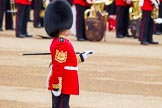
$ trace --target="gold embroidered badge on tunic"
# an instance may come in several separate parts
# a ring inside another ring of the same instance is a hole
[[[60,63],[66,62],[67,56],[67,52],[63,52],[63,51],[56,50],[55,59],[57,61]]]

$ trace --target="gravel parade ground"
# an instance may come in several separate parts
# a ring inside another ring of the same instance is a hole
[[[162,35],[154,35],[154,40],[159,41],[160,45],[149,45],[145,46],[140,44],[137,39],[131,38],[127,38],[119,39],[115,38],[115,32],[110,32],[106,31],[106,41],[94,42],[86,41],[82,42],[76,41],[76,36],[70,36],[68,37],[72,42],[76,51],[81,52],[88,50],[93,50],[94,52],[93,56],[89,57],[85,62],[79,65],[79,70],[78,70],[80,86],[80,96],[75,96],[71,95],[70,100],[70,104],[71,108],[162,108]],[[49,47],[52,39],[42,39],[37,36],[38,34],[44,35],[46,34],[43,28],[39,29],[33,28],[32,24],[33,23],[29,22],[29,33],[33,34],[33,38],[25,38],[21,39],[15,37],[15,31],[5,31],[0,32],[0,108],[51,108],[51,96],[50,92],[46,88],[46,80],[49,70],[48,66],[51,61],[50,55],[38,55],[22,56],[21,53],[49,52]]]

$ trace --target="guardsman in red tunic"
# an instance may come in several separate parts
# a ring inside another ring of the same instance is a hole
[[[128,32],[129,22],[129,9],[131,4],[131,0],[116,0],[117,12],[117,14],[116,25],[117,23],[116,28],[116,37],[118,38],[131,37]]]
[[[142,15],[141,26],[139,40],[142,45],[154,44],[158,44],[158,42],[155,42],[153,39],[153,25],[154,21],[153,23],[153,18],[151,18],[151,15],[153,8],[158,8],[158,2],[160,1],[154,0],[141,0],[140,3],[140,4],[142,11]]]
[[[54,0],[50,2],[50,3],[47,7],[45,12],[44,23],[45,29],[48,35],[53,38],[50,48],[52,62],[51,69],[48,76],[47,81],[47,85],[52,94],[52,108],[69,108],[69,101],[70,95],[79,95],[79,85],[77,69],[78,62],[82,62],[92,53],[91,51],[87,51],[76,56],[72,43],[65,37],[70,34],[69,29],[72,27],[73,17],[71,8],[69,3],[65,0]]]
[[[12,11],[10,3],[10,0],[0,0],[0,31],[3,31],[3,23],[4,13],[5,15],[5,29],[8,30],[14,30],[13,27],[13,26]]]
[[[34,20],[33,25],[35,28],[39,28],[43,27],[42,20],[41,16],[40,18],[40,13],[42,8],[43,2],[43,0],[34,0]]]
[[[31,0],[15,0],[16,5],[17,3],[17,7],[16,22],[16,37],[21,38],[28,37],[32,37],[32,35],[29,35],[27,32],[27,24],[29,16],[30,7],[31,3]]]
[[[107,3],[105,6],[105,9],[108,13],[108,19],[107,17],[108,25],[108,29],[109,31],[116,30],[116,15],[117,17],[116,12],[116,5],[114,0],[113,0],[111,4]]]
[[[84,14],[85,10],[89,9],[91,5],[90,4],[95,0],[74,0],[74,4],[76,8],[76,32],[77,40],[80,41],[85,41],[86,39],[85,29],[85,25]]]
[[[159,35],[161,35],[162,33],[162,24],[156,24],[156,28],[154,34]],[[159,16],[157,17],[162,18],[162,0],[160,0],[159,11],[158,12]]]

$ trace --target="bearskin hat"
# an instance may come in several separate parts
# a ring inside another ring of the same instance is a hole
[[[72,11],[70,5],[67,1],[63,0],[54,0],[50,2],[45,11],[44,22],[44,24],[45,30],[50,37],[54,37],[58,36],[58,34],[59,32],[64,30],[69,29],[72,27],[73,20],[73,16]]]

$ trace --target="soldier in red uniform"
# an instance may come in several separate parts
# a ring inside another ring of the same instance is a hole
[[[10,1],[8,0],[0,0],[0,31],[3,31],[3,23],[4,13],[5,15],[5,29],[8,30],[14,30],[13,27],[13,23],[12,12],[10,4]]]
[[[31,0],[15,0],[16,5],[17,3],[17,7],[16,22],[16,37],[21,38],[28,37],[32,37],[32,35],[29,35],[27,32],[27,24],[29,16],[29,14],[28,14],[30,10]]]
[[[107,17],[108,25],[108,29],[109,31],[116,30],[116,6],[115,1],[111,1],[113,2],[110,4],[105,5],[105,9],[108,13],[108,19]]]
[[[162,33],[162,24],[156,24],[156,26],[154,34],[159,35],[161,35]],[[158,10],[159,16],[157,17],[162,18],[162,0],[160,0],[159,11]]]
[[[85,10],[90,8],[91,5],[90,4],[94,1],[92,0],[73,0],[74,2],[74,4],[76,8],[76,32],[77,40],[80,41],[85,41],[86,39],[85,29],[84,14]]]
[[[35,28],[39,28],[43,27],[43,17],[40,16],[40,13],[43,8],[44,8],[43,5],[43,0],[34,0],[34,20],[33,25]]]
[[[131,4],[131,0],[116,0],[117,12],[117,14],[116,25],[117,23],[116,28],[116,37],[119,38],[124,38],[126,35],[126,37],[130,37],[129,32],[128,34],[129,20],[129,8]]]
[[[52,61],[51,70],[49,73],[47,80],[47,85],[52,94],[52,108],[69,108],[69,101],[70,95],[78,95],[79,93],[79,84],[78,79],[77,68],[78,62],[82,62],[89,56],[91,51],[87,51],[84,53],[82,53],[77,57],[74,50],[72,43],[65,37],[71,34],[69,30],[72,26],[73,21],[73,17],[70,5],[66,0],[54,0],[50,2],[50,3],[47,7],[45,13],[44,19],[44,23],[45,29],[48,35],[53,38],[50,48],[51,56]]]
[[[140,34],[139,41],[140,41],[142,45],[154,44],[158,44],[158,42],[155,42],[153,39],[153,19],[151,17],[151,13],[153,9],[154,8],[158,8],[158,1],[154,0],[141,0],[140,3],[140,4],[142,11],[142,16],[141,25]]]

